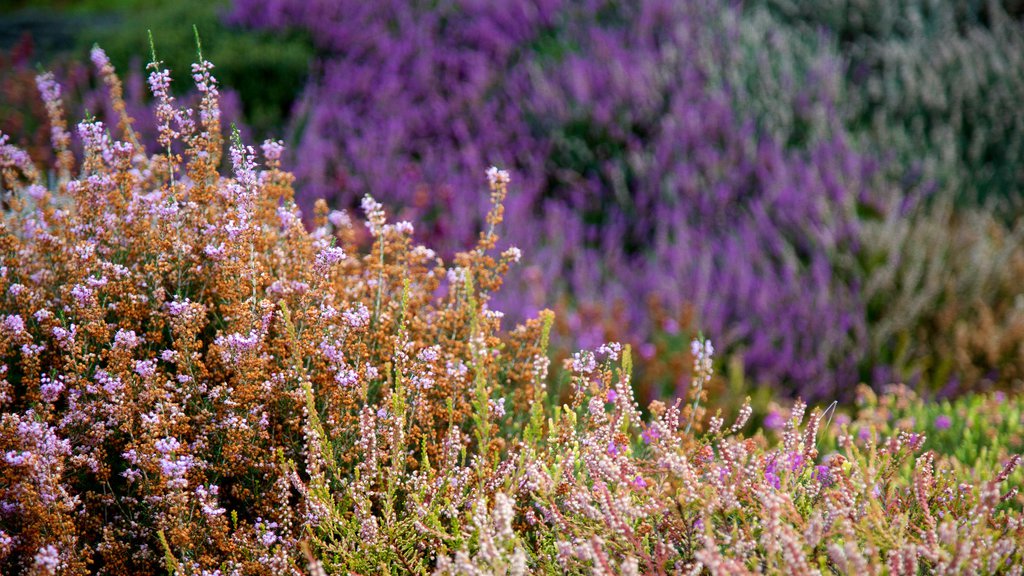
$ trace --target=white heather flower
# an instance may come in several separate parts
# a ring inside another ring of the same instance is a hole
[[[507,259],[513,263],[517,263],[521,260],[522,254],[521,250],[517,247],[513,246],[505,250],[503,257]]]

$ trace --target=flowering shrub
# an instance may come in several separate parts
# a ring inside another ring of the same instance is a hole
[[[851,149],[833,108],[839,72],[837,62],[805,52],[807,64],[780,72],[754,55],[774,24],[770,19],[739,25],[740,10],[698,2],[514,1],[497,6],[475,2],[294,2],[290,0],[240,0],[234,4],[236,20],[263,28],[307,30],[324,55],[294,123],[298,141],[295,165],[302,205],[321,197],[346,207],[372,188],[406,217],[425,222],[420,234],[448,252],[471,243],[483,207],[473,177],[491,163],[508,165],[517,178],[517,194],[508,200],[509,241],[532,255],[532,264],[508,278],[514,289],[496,296],[501,307],[520,320],[553,298],[567,311],[565,331],[596,347],[608,334],[640,341],[691,313],[695,324],[730,352],[742,352],[749,375],[761,382],[818,398],[851,391],[866,330],[858,277],[849,266],[860,242],[856,207],[869,200],[875,162]],[[778,95],[773,107],[750,105],[748,94]],[[735,68],[751,71],[746,78],[722,72]],[[651,305],[665,312],[653,323]]]
[[[170,74],[154,61],[149,74],[161,152],[147,156],[124,115],[116,129],[88,119],[74,129],[84,154],[74,155],[53,75],[38,78],[52,128],[55,163],[41,170],[21,151],[0,137],[0,175],[5,203],[0,228],[0,568],[5,573],[50,574],[264,574],[417,572],[714,573],[940,572],[1019,573],[1024,562],[1024,525],[1006,485],[1019,460],[1012,457],[976,482],[963,482],[927,447],[925,436],[906,432],[864,440],[842,432],[832,453],[820,453],[818,436],[827,414],[795,405],[777,442],[744,432],[751,409],[744,407],[733,424],[705,413],[715,350],[706,340],[691,343],[695,360],[686,398],[654,403],[644,416],[633,398],[631,349],[611,342],[569,358],[565,403],[548,391],[546,347],[553,321],[550,311],[506,331],[490,300],[520,251],[496,249],[510,175],[496,168],[488,172],[492,204],[475,245],[445,265],[432,250],[412,242],[412,224],[388,222],[381,204],[364,196],[365,226],[319,202],[307,232],[292,199],[292,175],[280,169],[281,145],[270,140],[262,145],[263,167],[236,132],[231,139],[226,176],[219,172],[224,143],[213,66],[200,56],[192,75],[202,99],[197,108],[182,108],[169,91]],[[114,110],[124,113],[116,77],[97,51]]]
[[[895,156],[900,166],[912,166],[927,178],[940,182],[946,195],[970,201],[982,198],[1017,198],[1024,180],[1018,161],[1024,151],[1024,114],[1018,104],[1024,96],[1024,12],[1017,1],[868,0],[852,2],[845,0],[755,0],[747,4],[768,7],[785,27],[802,33],[826,31],[836,42],[846,62],[845,77],[849,85],[848,126],[873,146]]]
[[[999,210],[968,208],[954,209],[952,198],[939,197],[907,218],[891,218],[867,221],[862,258],[868,279],[863,288],[870,321],[868,363],[875,368],[874,381],[906,382],[924,393],[938,393],[946,397],[970,391],[980,392],[996,389],[1020,389],[1024,365],[1024,304],[1018,279],[1024,267],[1024,220],[1007,227]]]

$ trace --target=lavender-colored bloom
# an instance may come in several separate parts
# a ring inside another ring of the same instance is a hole
[[[141,340],[133,330],[127,330],[121,329],[115,334],[114,343],[114,347],[126,350],[131,350],[137,347],[141,344]]]
[[[934,425],[935,430],[946,430],[950,428],[952,423],[951,419],[948,415],[942,414],[935,418]]]
[[[777,490],[781,488],[781,481],[778,472],[778,458],[773,456],[765,466],[764,473],[764,478],[767,484],[768,484]]]
[[[316,257],[314,267],[318,274],[325,274],[333,267],[342,261],[347,257],[341,247],[328,247],[320,251]]]
[[[830,487],[834,482],[830,469],[827,465],[819,465],[814,468],[813,477],[824,487]]]
[[[2,327],[5,333],[10,336],[19,337],[25,332],[25,323],[20,315],[15,314],[13,315],[8,315],[3,319]]]
[[[59,569],[64,565],[60,559],[60,555],[57,548],[53,545],[47,545],[38,550],[34,558],[34,565],[37,571],[41,574],[57,574]]]
[[[785,424],[786,420],[778,411],[772,410],[765,416],[763,424],[766,429],[773,430],[780,430]]]

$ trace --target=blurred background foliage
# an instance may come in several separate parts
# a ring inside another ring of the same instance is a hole
[[[726,405],[752,393],[763,416],[774,394],[855,402],[855,384],[905,383],[925,397],[1019,391],[1024,382],[1024,254],[1021,202],[1024,179],[1024,4],[1022,0],[750,0],[710,7],[698,2],[511,0],[500,5],[470,1],[236,0],[232,2],[131,0],[19,1],[5,4],[0,19],[0,129],[23,138],[20,144],[46,155],[46,130],[32,84],[37,64],[61,70],[81,110],[89,110],[96,81],[76,65],[97,42],[136,90],[136,110],[143,114],[142,72],[151,28],[158,53],[179,80],[174,87],[186,96],[196,26],[222,85],[237,93],[237,121],[255,137],[285,138],[307,208],[320,195],[337,208],[351,208],[368,187],[399,216],[416,220],[419,237],[451,251],[472,241],[483,214],[482,167],[498,162],[514,171],[508,237],[524,249],[525,260],[499,301],[514,320],[548,304],[558,306],[562,350],[615,338],[633,343],[640,355],[638,385],[646,397],[679,393],[689,383],[689,340],[701,329],[720,346],[718,396]]]

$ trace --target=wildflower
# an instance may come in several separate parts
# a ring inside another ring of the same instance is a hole
[[[52,575],[57,574],[63,565],[57,548],[52,545],[46,545],[37,552],[34,558],[34,565],[37,571],[41,574],[45,574]]]
[[[2,327],[5,334],[17,338],[24,334],[25,330],[25,325],[21,316],[16,314],[8,315],[3,319]]]
[[[766,429],[773,430],[779,430],[786,424],[786,419],[776,410],[772,410],[764,417],[763,425]]]
[[[372,236],[379,236],[381,233],[385,224],[385,217],[382,205],[369,195],[365,195],[362,199],[361,206],[366,216],[366,225]]]
[[[65,390],[65,385],[61,376],[55,378],[51,378],[45,374],[40,377],[40,395],[44,402],[53,403],[57,401],[61,392]]]
[[[90,304],[93,294],[93,290],[85,285],[77,284],[72,287],[71,292],[72,297],[74,297],[79,306],[84,307],[88,306]]]
[[[935,418],[934,424],[935,430],[946,430],[950,428],[952,423],[951,419],[948,415],[942,414]]]
[[[354,307],[349,309],[342,313],[343,320],[348,327],[355,330],[364,328],[369,325],[370,317],[369,309],[365,305],[360,302]]]
[[[763,474],[766,483],[774,488],[774,489],[779,490],[781,486],[781,482],[777,468],[777,457],[771,457],[765,466]]]
[[[284,148],[283,142],[279,140],[268,140],[270,139],[264,141],[261,147],[265,159],[269,165],[275,167],[279,165]]]
[[[343,210],[333,210],[328,214],[327,219],[335,228],[346,228],[351,226],[351,220],[347,212]]]
[[[75,337],[78,333],[78,326],[73,324],[67,328],[60,326],[53,326],[53,338],[61,349],[71,349],[75,344]]]
[[[510,176],[507,171],[499,169],[494,166],[487,169],[486,174],[490,187],[494,189],[507,185],[510,181]]]
[[[344,251],[339,247],[329,247],[320,251],[317,255],[314,267],[317,274],[325,274],[334,266],[346,258]]]
[[[574,354],[572,364],[572,369],[574,373],[581,375],[587,375],[593,372],[596,368],[596,361],[592,352],[586,351],[582,351]]]
[[[203,95],[200,107],[200,119],[204,126],[216,126],[220,119],[220,109],[218,105],[219,92],[217,86],[217,81],[212,72],[214,66],[210,61],[202,60],[191,65],[192,77],[198,91]]]
[[[115,335],[114,342],[114,347],[126,350],[131,350],[137,347],[141,344],[141,339],[137,336],[133,330],[120,329]]]
[[[134,370],[136,374],[145,379],[154,376],[156,372],[156,362],[153,360],[140,360],[135,362]]]
[[[496,400],[492,399],[488,400],[489,413],[492,419],[502,419],[506,414],[505,403],[505,398],[500,398]]]

